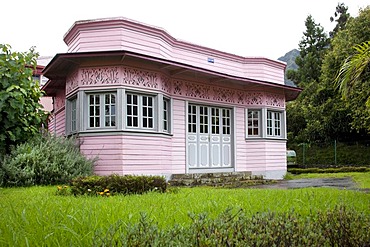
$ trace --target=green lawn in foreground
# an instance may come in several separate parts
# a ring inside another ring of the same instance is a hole
[[[370,172],[350,172],[348,173],[307,173],[296,175],[291,175],[290,174],[289,179],[310,178],[327,178],[334,177],[339,178],[346,177],[350,177],[357,183],[359,188],[370,188]]]
[[[214,218],[230,206],[236,209],[242,208],[246,214],[252,215],[258,212],[287,212],[294,210],[302,215],[335,207],[335,205],[344,205],[355,210],[366,213],[370,213],[370,194],[356,191],[321,188],[297,189],[293,190],[259,189],[224,189],[203,187],[199,188],[181,188],[178,193],[159,194],[154,192],[142,195],[103,197],[85,197],[59,196],[55,195],[56,187],[32,187],[28,188],[0,188],[0,246],[20,246],[29,244],[31,246],[43,244],[48,245],[58,245],[65,246],[73,243],[78,246],[91,245],[92,236],[99,230],[106,232],[108,228],[119,220],[126,222],[137,222],[140,217],[140,213],[144,212],[162,227],[172,227],[175,223],[185,225],[190,224],[189,213],[199,214],[205,212]]]

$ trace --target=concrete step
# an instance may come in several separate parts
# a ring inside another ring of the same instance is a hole
[[[173,174],[169,182],[171,186],[196,186],[201,185],[218,186],[233,185],[251,182],[253,185],[256,180],[263,181],[263,176],[252,176],[251,172],[222,172],[220,173],[201,173],[179,174]]]

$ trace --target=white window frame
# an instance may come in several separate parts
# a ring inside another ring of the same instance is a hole
[[[266,133],[268,137],[277,137],[279,138],[283,137],[283,114],[281,111],[271,110],[268,109],[266,113]]]
[[[116,129],[117,127],[117,93],[115,92],[90,92],[86,94],[87,100],[87,114],[86,123],[87,129]],[[107,104],[105,102],[106,96],[108,95],[112,96],[113,94],[115,98],[115,102],[113,105],[111,101]],[[92,105],[90,101],[92,95],[96,97],[94,100],[98,98],[99,99],[99,103],[93,102],[93,104]],[[107,125],[105,121],[108,116],[111,119],[110,124]],[[93,125],[92,127],[90,124],[91,118],[94,118],[94,124]],[[91,107],[95,107],[94,108],[95,113],[91,115]],[[106,112],[106,106],[109,106],[109,113]],[[115,125],[111,125],[113,116]],[[112,113],[112,107],[114,110],[114,114],[110,114]],[[97,122],[95,119],[98,118],[100,119]],[[98,107],[98,109],[96,112],[96,107]]]

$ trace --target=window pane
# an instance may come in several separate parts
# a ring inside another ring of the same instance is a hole
[[[138,99],[137,101],[138,96],[133,94],[127,94],[126,97],[126,113],[127,111],[126,123],[128,127],[139,127],[138,120]]]
[[[191,133],[196,133],[196,121],[197,123],[196,114],[196,106],[192,105],[189,105],[188,108],[188,132]]]
[[[199,113],[200,111],[199,118],[199,123],[200,133],[208,133],[208,109],[207,107],[199,106]],[[196,118],[196,115],[192,116]]]
[[[220,114],[219,110],[221,109],[215,108],[211,108],[212,118],[211,116],[212,128],[212,134],[219,134],[220,122]]]
[[[155,127],[153,125],[153,97],[149,96],[141,96],[142,98],[142,118],[143,128],[151,128]]]
[[[104,95],[105,99],[105,120],[105,127],[114,127],[115,125],[115,121],[112,121],[113,118],[115,118],[115,94],[106,94]]]
[[[169,115],[168,117],[169,113],[169,100],[167,99],[163,99],[163,131],[168,132],[169,130]]]
[[[231,129],[230,122],[231,124],[230,114],[231,116],[230,112],[232,112],[228,109],[222,109],[222,117],[223,121],[222,119],[223,129],[223,134],[229,135],[231,133]]]
[[[91,94],[90,96],[89,94],[89,113],[88,113],[90,121],[89,122],[89,127],[96,128],[96,127],[100,127],[100,103],[99,105],[100,99],[100,95],[95,94]]]
[[[260,120],[260,110],[248,110],[248,135],[251,136],[259,136]]]

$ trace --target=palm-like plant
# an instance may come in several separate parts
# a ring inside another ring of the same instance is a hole
[[[340,69],[335,81],[336,85],[342,93],[343,98],[347,98],[347,96],[350,90],[354,85],[367,78],[361,78],[370,65],[370,41],[367,41],[353,47],[356,51],[356,53],[350,56],[345,60]],[[370,106],[370,96],[366,103],[369,108]]]

